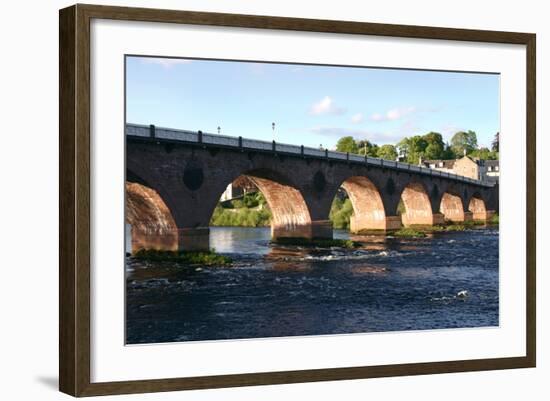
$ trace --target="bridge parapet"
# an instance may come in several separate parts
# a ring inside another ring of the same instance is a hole
[[[160,140],[172,141],[213,146],[279,153],[285,155],[298,155],[340,161],[346,161],[350,163],[377,166],[402,171],[413,172],[417,174],[434,176],[476,185],[482,187],[489,187],[493,186],[471,178],[411,164],[340,152],[314,148],[253,139],[182,130],[135,124],[126,124],[126,135],[131,137],[154,138]]]
[[[351,155],[347,153],[345,153],[334,151],[328,151],[327,154],[329,159],[349,160],[351,160],[350,157]],[[363,157],[362,163],[363,162],[365,161]]]
[[[255,149],[259,149],[267,151],[272,150],[273,146],[271,142],[243,138],[242,141],[242,147],[244,148]]]
[[[239,141],[238,137],[234,137],[218,135],[214,135],[202,134],[202,143],[213,145],[218,145],[235,147],[239,147]]]
[[[311,148],[307,147],[304,147],[304,155],[312,156],[317,157],[324,157],[326,156],[326,152],[324,150],[320,149]]]

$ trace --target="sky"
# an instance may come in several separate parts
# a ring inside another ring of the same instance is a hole
[[[500,129],[499,102],[499,75],[493,74],[408,70],[354,67],[164,58],[128,56],[126,62],[126,122],[213,133],[220,127],[220,134],[300,145],[333,149],[339,138],[350,135],[359,140],[365,139],[378,144],[395,144],[405,136],[420,135],[433,131],[441,133],[447,142],[456,131],[471,130],[477,132],[478,144],[489,147],[495,134]]]

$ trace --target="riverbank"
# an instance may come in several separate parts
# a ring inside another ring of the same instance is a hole
[[[210,226],[231,227],[264,227],[270,225],[272,215],[265,199],[260,191],[255,193],[246,193],[243,197],[219,203],[216,207],[210,222]]]
[[[196,265],[213,266],[217,265],[222,266],[228,265],[232,263],[232,259],[224,255],[221,255],[212,250],[210,251],[199,252],[187,251],[165,251],[149,249],[150,250],[142,249],[133,254],[132,257],[137,260],[161,262],[175,262],[192,265]]]
[[[498,226],[499,222],[499,217],[496,213],[488,222],[476,221],[469,221],[457,223],[449,223],[444,225],[422,226],[418,226],[404,227],[392,233],[388,233],[388,235],[404,238],[422,238],[427,236],[427,234],[436,233],[465,231],[473,228]]]

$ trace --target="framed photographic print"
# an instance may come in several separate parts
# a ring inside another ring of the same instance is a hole
[[[535,367],[535,34],[259,16],[81,5],[60,10],[60,391],[76,396],[99,395]]]

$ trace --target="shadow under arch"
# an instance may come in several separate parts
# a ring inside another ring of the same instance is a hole
[[[173,250],[178,250],[178,237],[176,224],[171,212],[166,204],[157,191],[148,186],[146,182],[134,173],[127,171],[125,186],[126,197],[125,198],[126,252],[134,252],[140,249]]]
[[[299,189],[293,184],[289,178],[277,172],[267,169],[255,169],[242,172],[233,179],[232,183],[240,177],[246,177],[264,196],[272,214],[271,223],[271,234],[273,239],[288,237],[311,238],[315,237],[315,233],[313,229],[309,209]],[[218,199],[222,196],[220,192]]]
[[[345,190],[351,202],[353,209],[353,213],[350,219],[350,231],[353,233],[359,233],[370,230],[388,230],[386,214],[382,198],[379,191],[369,178],[365,176],[353,176],[347,178],[341,183],[341,187]]]
[[[460,196],[453,192],[447,191],[442,195],[439,211],[444,215],[444,219],[449,221],[456,222],[462,222],[468,220],[467,215],[465,212],[462,199]]]
[[[437,215],[433,213],[430,199],[427,191],[423,185],[417,182],[411,182],[405,186],[401,194],[401,199],[404,206],[404,210],[401,214],[401,218],[403,226],[420,225],[431,225],[443,223],[443,216],[438,214]]]

